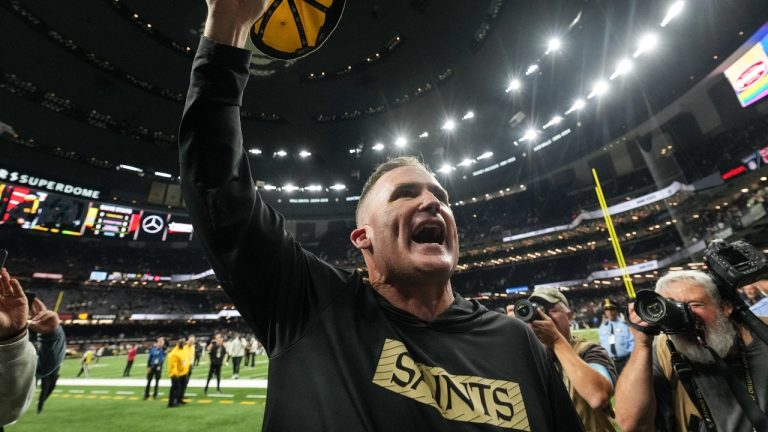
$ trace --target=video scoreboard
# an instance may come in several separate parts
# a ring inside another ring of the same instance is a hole
[[[191,241],[193,234],[193,230],[189,216],[168,212],[160,212],[92,201],[42,191],[23,186],[0,183],[0,225],[15,225],[25,229],[74,236],[84,236],[146,241]]]

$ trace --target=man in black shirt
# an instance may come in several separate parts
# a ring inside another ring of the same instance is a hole
[[[362,191],[357,213],[357,226],[350,239],[363,254],[369,277],[329,265],[303,249],[285,229],[284,218],[264,202],[254,186],[239,124],[239,108],[247,79],[250,53],[242,49],[250,27],[265,9],[267,1],[209,0],[205,33],[197,52],[180,131],[181,183],[193,223],[219,281],[270,356],[268,396],[263,430],[348,430],[353,431],[456,430],[583,431],[564,386],[535,336],[522,322],[491,312],[477,302],[467,301],[451,289],[450,278],[456,268],[458,255],[457,229],[445,190],[419,162],[412,158],[398,158],[378,168]]]
[[[216,384],[216,388],[220,393],[221,368],[226,352],[221,334],[217,333],[214,338],[214,341],[208,346],[209,360],[209,371],[208,376],[204,390],[205,394],[207,394],[210,380],[215,373],[217,382]]]

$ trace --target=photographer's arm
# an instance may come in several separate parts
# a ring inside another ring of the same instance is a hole
[[[610,380],[586,363],[573,348],[568,340],[559,332],[552,319],[542,311],[538,310],[540,319],[533,321],[531,327],[538,338],[545,345],[552,348],[568,378],[576,390],[589,404],[594,409],[601,409],[609,402],[613,391],[613,386]]]
[[[619,378],[616,389],[615,408],[617,422],[624,432],[639,431],[655,431],[656,399],[653,384],[653,338],[631,328],[635,341],[635,346],[630,358]],[[634,306],[629,304],[629,320],[633,323],[640,325],[645,325],[634,312]]]

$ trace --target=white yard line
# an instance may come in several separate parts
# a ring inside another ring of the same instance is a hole
[[[109,379],[87,378],[62,378],[57,381],[57,385],[61,386],[80,387],[138,387],[142,388],[146,387],[146,379],[123,379],[119,378]],[[240,379],[238,380],[226,379],[221,382],[221,388],[254,388],[267,389],[267,379]],[[206,379],[191,379],[187,387],[194,388],[204,388]],[[169,379],[160,379],[160,386],[165,387],[170,387],[171,383]]]

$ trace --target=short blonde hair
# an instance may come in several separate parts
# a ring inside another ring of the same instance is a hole
[[[359,226],[360,220],[360,214],[366,199],[372,188],[381,177],[388,172],[401,167],[418,167],[423,169],[431,174],[431,172],[427,166],[419,159],[413,156],[400,156],[388,160],[378,165],[369,177],[364,185],[357,204],[356,211],[356,222]]]

